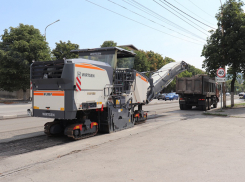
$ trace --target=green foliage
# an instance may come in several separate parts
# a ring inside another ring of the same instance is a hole
[[[163,60],[163,57],[159,54],[152,51],[148,51],[138,50],[140,51],[135,51],[136,55],[134,65],[134,69],[135,69],[140,72],[146,72],[151,71],[153,72],[158,70],[163,66],[171,62],[175,62],[176,61],[170,58],[166,57]]]
[[[149,63],[150,69],[149,67],[150,71],[156,71],[166,64],[166,63],[161,55],[152,51],[148,51],[146,52],[145,52]]]
[[[13,53],[7,52],[0,50],[0,76],[1,74],[0,81],[0,88],[1,88],[7,91],[15,91],[21,89],[25,90],[29,88],[30,86],[30,76],[29,74],[30,70],[28,62],[26,60],[24,61],[13,56]],[[18,56],[18,55],[19,54],[15,55]]]
[[[175,62],[175,60],[171,58],[167,57],[164,58],[164,63],[167,64],[173,62]]]
[[[39,30],[30,25],[19,24],[19,26],[15,28],[13,27],[4,30],[4,34],[1,36],[2,40],[0,56],[0,88],[1,88],[7,91],[13,91],[23,89],[24,91],[30,87],[30,65],[34,59],[34,61],[45,61],[50,60],[50,51],[47,42],[45,42],[44,38],[41,34]]]
[[[117,43],[113,41],[104,41],[102,45],[101,44],[101,48],[104,47],[116,47],[117,45]]]
[[[236,80],[234,86],[234,93],[237,94],[240,92],[243,92],[245,89],[245,85],[240,83]],[[226,92],[231,92],[231,84],[232,80],[227,80],[226,83]]]
[[[194,76],[193,72],[192,72],[185,70],[185,71],[179,74],[178,76],[179,78],[186,77],[190,77]]]
[[[212,76],[216,76],[216,70],[220,67],[225,66],[223,65],[229,66],[229,72],[232,76],[231,88],[231,92],[234,92],[234,86],[238,71],[243,73],[245,65],[245,15],[242,8],[243,4],[240,0],[228,0],[224,5],[222,10],[223,14],[219,13],[215,16],[218,21],[218,27],[215,31],[211,31],[211,36],[207,40],[207,44],[203,48],[202,54],[205,58],[203,64],[203,68],[205,68],[207,73]],[[224,30],[224,34],[222,37],[222,26]]]
[[[194,67],[195,66],[189,65],[188,71],[192,73],[193,76],[200,74],[204,74],[206,73],[202,70]]]
[[[78,54],[77,53],[73,53],[69,52],[72,50],[76,50],[79,49],[79,45],[77,44],[72,43],[68,40],[67,44],[66,42],[59,41],[61,42],[57,43],[56,44],[56,48],[52,50],[52,54],[54,55],[56,59],[60,60],[64,58],[68,59],[71,58],[78,58]]]
[[[142,50],[138,50],[140,51],[135,51],[136,54],[134,62],[134,69],[140,72],[146,72],[150,70],[150,68],[148,60],[146,53]]]

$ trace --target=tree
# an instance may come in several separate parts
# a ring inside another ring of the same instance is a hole
[[[21,89],[25,92],[30,86],[30,64],[34,61],[45,61],[50,60],[50,51],[47,43],[44,39],[39,30],[34,28],[34,26],[30,25],[19,24],[19,26],[15,28],[13,27],[4,30],[4,34],[1,37],[2,41],[1,45],[0,58],[0,88],[1,88],[7,91],[13,91]]]
[[[146,53],[142,50],[138,50],[140,51],[135,51],[136,54],[134,62],[134,66],[133,70],[134,69],[140,72],[145,72],[150,71],[150,68]]]
[[[171,58],[167,57],[165,57],[164,60],[165,64],[172,63],[170,62],[175,62],[175,60]]]
[[[204,74],[206,73],[202,70],[194,67],[195,66],[189,65],[188,71],[192,73],[192,77],[193,76],[200,74]]]
[[[64,58],[68,59],[71,58],[78,58],[78,54],[77,53],[73,53],[69,52],[72,50],[76,50],[79,49],[79,45],[77,44],[72,43],[68,40],[67,44],[66,42],[59,41],[61,42],[57,43],[56,44],[56,48],[52,50],[52,54],[54,55],[56,59],[60,60]]]
[[[101,44],[101,48],[104,47],[116,47],[117,45],[117,43],[113,41],[104,41],[102,45]]]
[[[245,62],[245,15],[242,8],[243,4],[240,0],[229,0],[224,4],[223,9],[221,6],[222,13],[223,14],[219,13],[215,16],[218,21],[218,28],[214,31],[210,31],[211,35],[207,40],[207,44],[203,48],[202,54],[205,58],[203,64],[203,68],[205,68],[207,73],[212,76],[215,76],[216,70],[220,67],[225,66],[223,65],[229,66],[229,72],[232,76],[231,87],[231,92],[234,93],[234,86],[238,71],[239,72],[244,72]],[[231,106],[234,106],[234,97],[232,97],[231,102]],[[222,36],[222,26],[225,33]]]
[[[147,51],[146,54],[149,64],[150,68],[150,71],[156,71],[166,64],[166,63],[161,55],[152,51]]]

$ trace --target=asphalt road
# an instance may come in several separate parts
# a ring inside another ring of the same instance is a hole
[[[14,115],[12,114],[16,115],[23,114],[23,111],[25,111],[24,113],[26,114],[27,109],[30,109],[31,105],[30,103],[20,103],[8,104],[0,103],[0,116],[3,115]]]
[[[49,119],[37,118],[25,118],[2,120],[0,122],[0,181],[94,181],[189,181],[242,181],[245,177],[244,171],[245,165],[245,159],[243,152],[245,149],[244,141],[245,133],[245,124],[242,118],[227,118],[208,116],[202,115],[202,111],[195,109],[184,111],[179,110],[178,101],[162,101],[155,100],[149,105],[144,107],[149,113],[157,116],[157,118],[150,119],[146,122],[129,129],[110,134],[105,134],[78,141],[73,141],[65,137],[56,137],[48,138],[43,133],[43,124],[49,121]],[[235,102],[245,102],[240,99]]]

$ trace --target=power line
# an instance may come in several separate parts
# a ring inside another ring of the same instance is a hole
[[[199,22],[200,23],[213,29],[216,29],[200,21],[188,14],[178,8],[172,4],[165,0],[163,0],[172,6],[186,15]]]
[[[179,39],[192,43],[200,45],[204,45],[202,44],[197,43],[190,41],[186,40],[170,34],[164,32],[160,30],[156,29],[152,27],[142,23],[130,18],[120,14],[116,12],[102,6],[88,0],[84,0],[86,1],[97,6],[113,13],[123,17],[137,23],[149,28],[157,31],[162,33],[176,38]]]
[[[206,32],[208,31],[206,30],[194,22],[188,18],[184,16],[179,12],[167,4],[161,0],[159,0],[160,2],[166,6],[174,11],[180,15],[184,18],[185,18],[196,26],[200,28]],[[195,28],[195,27],[189,23],[184,20],[180,17],[171,11],[169,9],[165,8],[166,9],[173,14],[179,18]],[[208,36],[207,34],[203,32],[199,29],[196,28],[196,29],[200,31]]]
[[[175,27],[173,26],[178,27],[183,29],[185,28],[183,28],[171,21],[163,17],[147,8],[140,4],[136,2],[138,4],[143,7],[136,7],[138,6],[130,3],[136,3],[134,2],[128,2],[124,0],[121,0],[128,4],[146,13],[147,14],[148,14],[166,23],[169,24],[169,25]],[[159,16],[159,17],[155,17],[158,16]],[[158,18],[160,17],[160,19]],[[146,10],[143,10],[144,9]]]
[[[205,11],[203,10],[195,4],[190,0],[189,0],[191,3],[201,10],[205,13],[213,18],[213,16],[209,14]]]
[[[211,23],[198,15],[184,6],[181,4],[176,0],[174,0],[174,1],[184,8],[198,17],[203,20],[210,24],[213,24]]]
[[[171,26],[176,27],[174,28],[180,29],[185,32],[186,32],[191,35],[203,40],[204,40],[203,38],[197,35],[182,27],[169,20],[155,12],[146,7],[134,0],[133,0],[135,4],[136,4],[149,11],[153,13],[154,14],[156,15],[154,15],[150,14],[136,6],[131,4],[131,3],[125,1],[125,0],[121,0],[140,10],[148,14],[149,15],[150,15],[170,25]],[[169,21],[167,22],[171,22],[169,23],[168,23],[165,21],[163,21],[163,19]],[[173,24],[169,24],[171,23],[172,23]]]
[[[195,41],[201,42],[200,41],[192,38],[188,36],[178,32],[169,28],[165,27],[165,26],[154,21],[148,18],[137,13],[133,11],[128,9],[128,8],[125,7],[110,0],[107,0],[110,2],[116,5],[129,11],[135,14],[148,20],[163,27],[168,29],[181,35],[191,39]]]
[[[171,11],[159,3],[155,1],[157,0],[152,0],[155,2],[163,8],[170,12],[179,18],[183,21],[190,25],[191,26],[204,34],[208,36],[208,34],[207,34],[201,30],[197,28],[182,18]],[[163,4],[165,2],[163,2],[160,0]],[[192,20],[191,22],[193,23]]]

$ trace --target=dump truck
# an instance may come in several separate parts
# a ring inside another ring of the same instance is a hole
[[[217,85],[214,79],[212,79],[206,75],[195,75],[197,76],[190,77],[186,77],[180,78],[176,77],[176,93],[179,94],[179,106],[181,110],[193,109],[191,108],[194,106],[198,107],[202,110],[205,111],[210,109],[213,104],[213,108],[216,108],[219,101],[219,95],[217,87]]]
[[[132,127],[137,123],[145,121],[148,113],[143,111],[143,105],[147,104],[152,101],[155,96],[174,79],[175,76],[188,68],[186,62],[175,62],[164,66],[159,70],[153,73],[150,79],[142,73],[133,69],[135,53],[118,47],[108,47],[106,48],[82,49],[70,51],[78,54],[80,58],[53,61],[35,62],[31,65],[32,101],[32,108],[27,112],[34,117],[53,118],[53,122],[49,122],[44,125],[44,131],[46,135],[50,136],[62,134],[77,140],[93,136],[99,131],[105,133],[109,133]]]

